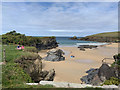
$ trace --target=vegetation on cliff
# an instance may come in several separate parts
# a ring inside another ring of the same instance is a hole
[[[41,65],[41,63],[37,61],[41,60],[41,57],[36,53],[38,53],[38,49],[36,47],[37,44],[41,44],[40,45],[45,48],[43,48],[39,47],[42,49],[49,49],[46,47],[52,48],[57,47],[56,37],[38,37],[26,36],[23,34],[17,33],[16,31],[12,31],[2,35],[2,52],[4,48],[5,50],[5,55],[2,55],[5,56],[5,61],[6,63],[2,65],[2,83],[2,87],[5,88],[37,88],[47,88],[54,87],[50,85],[44,86],[40,85],[36,86],[33,85],[33,86],[26,85],[25,83],[27,83],[36,82],[32,79],[35,79],[27,72],[26,71],[26,66],[27,68],[27,69],[31,69],[35,71],[36,73],[35,68],[37,71],[39,67],[37,67]],[[20,45],[24,45],[25,46],[24,50],[18,50],[16,49],[18,44]],[[2,56],[2,60],[4,63],[3,58],[3,57]]]
[[[120,42],[120,37],[119,36],[120,32],[104,32],[106,33],[101,33],[88,36],[81,38],[77,38],[77,40],[81,40],[90,41],[105,42]],[[73,39],[73,38],[72,37],[72,39]],[[76,41],[76,38],[75,39]]]
[[[118,77],[116,78],[117,77],[112,77],[108,80],[107,80],[102,84],[109,85],[114,85],[112,84],[117,85],[119,85],[120,83],[120,53],[118,54],[113,56],[113,57],[115,60],[115,62],[110,66],[116,68],[117,69]]]
[[[35,47],[31,47],[25,46],[25,50],[17,50],[15,45],[3,45],[3,49],[7,50],[6,51],[6,64],[3,64],[2,67],[2,88],[50,88],[54,86],[49,85],[41,86],[43,85],[33,86],[35,85],[31,86],[24,84],[27,83],[33,83],[31,82],[35,83],[34,82],[28,73],[26,72],[25,71],[18,63],[15,63],[15,60],[17,60],[21,58],[24,59],[28,59],[29,56],[29,59],[35,59],[39,56],[35,53],[34,53],[35,49]],[[30,53],[29,51],[27,50],[30,50]],[[33,50],[34,50],[33,52],[31,52]]]
[[[53,40],[55,43],[56,41],[55,37],[51,36],[53,37],[39,37],[25,36],[25,34],[21,34],[16,32],[17,31],[12,31],[10,32],[9,32],[5,34],[2,35],[2,43],[5,44],[9,45],[12,44],[18,44],[26,46],[36,46],[36,44],[41,43],[39,44],[44,44],[45,42],[49,42],[49,40]],[[55,44],[57,44],[56,42]]]

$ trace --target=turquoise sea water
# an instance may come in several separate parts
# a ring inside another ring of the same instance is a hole
[[[71,40],[70,37],[56,37],[56,40],[59,44],[59,46],[73,46],[86,45],[90,44],[91,45],[102,45],[107,43],[102,43],[90,41],[86,41],[76,40]]]

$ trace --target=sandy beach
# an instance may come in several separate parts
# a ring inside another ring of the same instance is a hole
[[[82,83],[80,79],[82,76],[87,75],[86,71],[92,68],[99,68],[102,64],[102,60],[105,58],[113,58],[113,54],[114,55],[118,53],[118,44],[116,43],[111,43],[113,44],[102,46],[103,47],[99,47],[95,49],[88,49],[85,51],[78,50],[80,49],[76,47],[67,47],[63,46],[59,47],[56,48],[62,49],[65,53],[65,59],[64,61],[54,62],[42,60],[43,66],[43,70],[46,70],[55,69],[55,73],[56,73],[54,80],[54,81],[61,82],[65,82],[78,83]],[[39,54],[41,57],[45,57],[47,54],[46,52],[49,50],[43,50],[39,52]],[[106,62],[111,63],[115,60],[109,59],[107,60],[106,61]],[[69,57],[72,55],[76,56],[73,58]]]

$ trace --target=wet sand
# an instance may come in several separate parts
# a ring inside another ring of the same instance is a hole
[[[107,45],[100,47],[99,47],[95,49],[88,49],[85,51],[78,50],[80,49],[76,47],[56,47],[62,49],[65,53],[65,61],[54,62],[42,60],[43,66],[43,70],[46,70],[55,69],[56,74],[54,80],[54,81],[61,82],[68,82],[77,83],[81,83],[81,82],[80,78],[85,75],[87,75],[86,72],[88,70],[92,68],[99,68],[102,64],[102,60],[105,58],[113,58],[113,54],[114,55],[118,53],[118,44],[114,43],[113,44]],[[41,57],[45,57],[47,54],[45,53],[49,50],[43,50],[39,52],[39,54]],[[107,59],[106,62],[111,63],[115,60],[113,60]],[[72,55],[76,56],[73,58],[69,57]]]

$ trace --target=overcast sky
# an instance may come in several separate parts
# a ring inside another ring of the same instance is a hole
[[[18,32],[31,36],[81,36],[79,37],[84,36],[98,33],[105,32],[117,31],[118,29],[118,3],[116,2],[102,2],[92,3],[83,2],[85,3],[80,2],[72,3],[65,2],[61,3],[61,2],[56,3],[38,2],[30,2],[32,3],[19,2],[13,3],[15,2],[4,2],[2,5],[2,26],[3,30],[2,33],[5,33],[12,30],[16,30]]]

